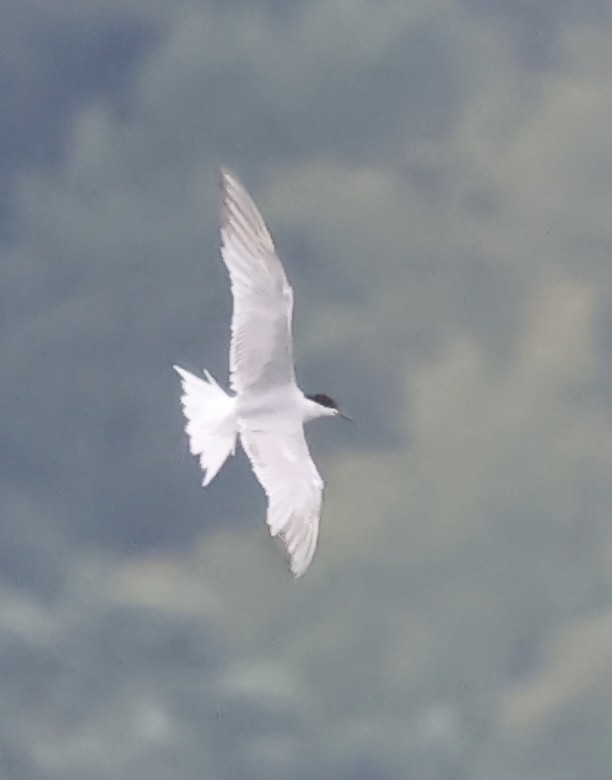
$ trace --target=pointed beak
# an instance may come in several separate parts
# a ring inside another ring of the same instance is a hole
[[[354,418],[344,411],[340,409],[338,409],[338,415],[342,418],[349,421],[354,422]]]

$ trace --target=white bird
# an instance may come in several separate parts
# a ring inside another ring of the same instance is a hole
[[[234,175],[223,169],[221,176],[223,199],[221,233],[222,241],[221,254],[230,276],[233,304],[229,364],[232,395],[225,392],[206,370],[202,379],[174,365],[182,380],[182,403],[191,453],[198,456],[205,475],[203,485],[209,484],[230,454],[235,454],[235,443],[238,436],[268,500],[267,521],[271,535],[281,539],[289,557],[291,571],[297,578],[304,574],[312,560],[317,542],[324,483],[310,456],[303,430],[304,422],[323,416],[339,416],[350,419],[327,394],[304,395],[296,383],[293,361],[291,328],[293,292],[264,221],[251,197]]]

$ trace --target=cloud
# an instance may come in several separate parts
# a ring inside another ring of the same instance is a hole
[[[349,777],[368,762],[372,774],[470,774],[476,761],[483,776],[534,776],[567,746],[560,778],[610,765],[607,737],[598,741],[596,723],[580,726],[580,712],[607,713],[605,653],[584,653],[582,630],[604,647],[609,594],[610,340],[610,16],[599,2],[545,4],[360,2],[105,3],[65,1],[48,10],[31,2],[14,5],[0,31],[3,65],[3,234],[0,291],[3,384],[0,390],[3,515],[0,624],[12,667],[1,698],[8,771],[78,778],[101,767],[132,777],[244,774],[244,765],[267,779],[297,768],[306,775]],[[327,485],[321,544],[312,574],[292,588],[264,526],[265,499],[239,456],[204,494],[185,444],[171,363],[226,373],[230,296],[218,249],[218,203],[213,171],[222,162],[233,166],[251,189],[271,226],[296,290],[296,348],[303,387],[338,395],[359,420],[355,428],[313,426],[308,435]],[[589,731],[589,764],[575,757],[580,727]],[[582,685],[557,681],[573,665],[582,670]],[[514,735],[515,756],[503,751],[508,728]]]

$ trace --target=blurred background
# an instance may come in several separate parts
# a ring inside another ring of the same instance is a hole
[[[612,9],[606,0],[508,2],[493,0],[3,0],[0,6],[0,347],[0,775],[3,780],[93,780],[98,778],[248,780],[608,780],[612,763],[612,270]],[[308,575],[294,583],[265,526],[265,500],[241,452],[204,492],[187,446],[172,363],[211,372],[226,384],[231,294],[219,255],[217,167],[223,163],[239,173],[265,215],[296,291],[295,332],[299,381],[306,392],[330,392],[354,415],[357,424],[312,423],[308,441],[327,485],[320,547]]]

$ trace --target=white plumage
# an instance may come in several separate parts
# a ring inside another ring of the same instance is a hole
[[[313,557],[317,542],[322,499],[323,481],[310,456],[304,436],[303,422],[321,416],[344,415],[328,395],[306,397],[297,386],[294,372],[291,329],[293,294],[265,223],[249,194],[231,173],[221,171],[223,198],[221,235],[222,241],[221,254],[229,272],[233,299],[230,356],[230,383],[234,396],[227,394],[206,371],[204,380],[176,366],[182,381],[183,393],[181,400],[187,421],[186,429],[192,454],[199,456],[200,464],[205,473],[203,485],[209,484],[229,455],[234,453],[237,434],[268,499],[267,521],[271,535],[281,538],[289,557],[291,570],[297,578],[306,571]]]

